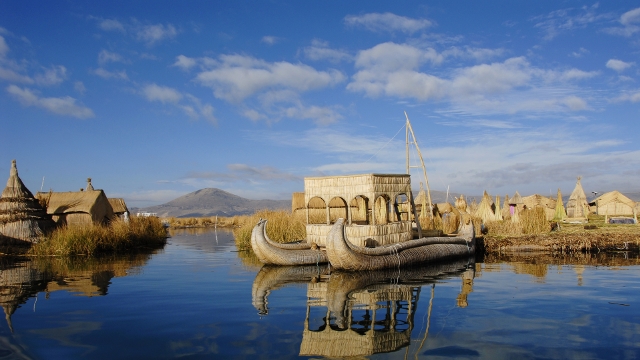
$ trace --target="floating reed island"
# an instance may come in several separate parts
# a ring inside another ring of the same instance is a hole
[[[32,194],[19,177],[16,163],[13,159],[8,181],[0,199],[0,254],[21,255],[44,255],[48,256],[63,255],[92,255],[129,250],[137,248],[156,248],[165,244],[167,236],[166,230],[158,217],[130,217],[124,199],[108,199],[102,190],[94,190],[89,177],[86,189],[76,192],[53,192]]]

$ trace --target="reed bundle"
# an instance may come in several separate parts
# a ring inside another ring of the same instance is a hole
[[[300,213],[295,214],[282,210],[260,210],[254,214],[243,218],[240,226],[234,229],[233,232],[237,249],[243,251],[251,251],[251,232],[261,218],[268,220],[266,228],[267,235],[272,241],[282,243],[290,242],[298,240],[304,240],[306,237],[305,217]]]

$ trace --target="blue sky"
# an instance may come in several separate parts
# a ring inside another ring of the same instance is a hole
[[[16,1],[0,2],[0,173],[8,176],[11,160],[16,158],[21,178],[31,190],[73,191],[85,186],[87,176],[109,196],[125,198],[130,207],[160,204],[201,188],[216,187],[252,199],[289,199],[292,191],[302,191],[304,176],[364,173],[401,173],[405,171],[404,110],[408,113],[425,160],[431,189],[478,195],[484,190],[500,195],[571,192],[579,175],[586,191],[640,191],[640,123],[640,8],[636,2],[521,1],[262,1]],[[418,188],[418,173],[413,174],[414,187]]]

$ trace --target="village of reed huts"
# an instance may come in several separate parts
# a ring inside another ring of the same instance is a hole
[[[13,160],[7,184],[0,198],[0,242],[7,244],[25,242],[34,243],[41,239],[44,234],[60,226],[69,226],[93,223],[98,224],[106,224],[118,217],[123,218],[128,217],[129,212],[123,198],[107,198],[103,190],[93,188],[91,178],[87,179],[87,187],[79,191],[61,192],[39,192],[34,196],[24,184],[18,174],[16,160]]]

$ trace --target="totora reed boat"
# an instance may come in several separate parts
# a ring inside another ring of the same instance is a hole
[[[326,251],[330,263],[333,268],[352,271],[363,270],[374,270],[414,265],[440,261],[453,258],[473,256],[475,252],[475,236],[473,222],[468,217],[462,221],[456,237],[429,237],[373,248],[357,246],[351,243],[346,237],[343,219],[339,219],[333,227],[328,236]]]
[[[299,242],[285,244],[277,243],[268,238],[266,231],[266,226],[267,220],[261,219],[252,231],[251,238],[251,245],[254,252],[260,261],[266,264],[279,265],[311,265],[324,263],[328,262],[326,252],[313,243]]]

